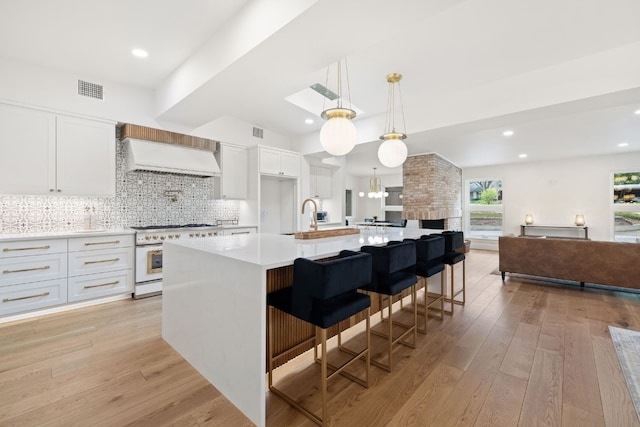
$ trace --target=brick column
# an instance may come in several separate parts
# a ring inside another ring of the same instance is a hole
[[[462,230],[462,170],[435,153],[408,157],[403,166],[403,218],[409,220],[432,219],[445,219],[445,229]]]

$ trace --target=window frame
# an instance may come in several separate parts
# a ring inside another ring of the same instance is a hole
[[[504,205],[504,179],[494,177],[492,178],[477,178],[465,179],[464,186],[464,205],[465,209],[464,222],[465,234],[471,238],[480,238],[491,239],[503,235],[504,229]],[[487,204],[489,205],[471,203],[471,182],[486,181],[499,182],[498,190],[502,192],[499,204]],[[478,211],[487,212],[495,212],[501,214],[501,223],[500,230],[475,231],[471,229],[471,211]]]

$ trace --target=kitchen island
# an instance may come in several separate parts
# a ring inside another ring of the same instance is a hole
[[[253,234],[178,241],[164,241],[163,258],[164,279],[162,323],[162,337],[185,359],[258,426],[265,426],[266,368],[266,293],[290,284],[292,267],[295,258],[322,259],[335,256],[343,249],[356,250],[365,245],[382,245],[389,241],[417,237],[437,230],[390,228],[384,231],[362,230],[360,234],[309,240],[297,240],[292,236],[269,234]]]

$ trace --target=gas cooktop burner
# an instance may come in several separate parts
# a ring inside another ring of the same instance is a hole
[[[217,225],[213,224],[184,224],[182,225],[160,225],[144,226],[130,227],[131,229],[138,230],[156,230],[166,229],[189,228],[193,228],[214,227]]]

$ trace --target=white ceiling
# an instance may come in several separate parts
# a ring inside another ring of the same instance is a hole
[[[316,140],[322,120],[284,99],[317,82],[324,83],[327,67],[343,57],[348,58],[352,102],[365,111],[355,121],[361,143],[347,158],[348,172],[368,176],[375,165],[381,174],[395,172],[382,167],[376,159],[377,136],[382,133],[387,89],[385,74],[400,71],[410,154],[436,152],[462,167],[640,150],[640,93],[640,1],[636,0],[416,0],[381,1],[377,0],[263,0],[187,1],[165,0],[27,0],[0,3],[0,56],[156,90],[158,119],[194,129],[222,116],[229,115],[291,138],[303,153],[321,155]],[[129,53],[134,46],[149,50],[149,57],[141,61]],[[516,133],[507,139],[501,133],[508,128]],[[313,126],[303,123],[309,117],[315,119]],[[616,145],[623,141],[630,145],[622,149]]]

